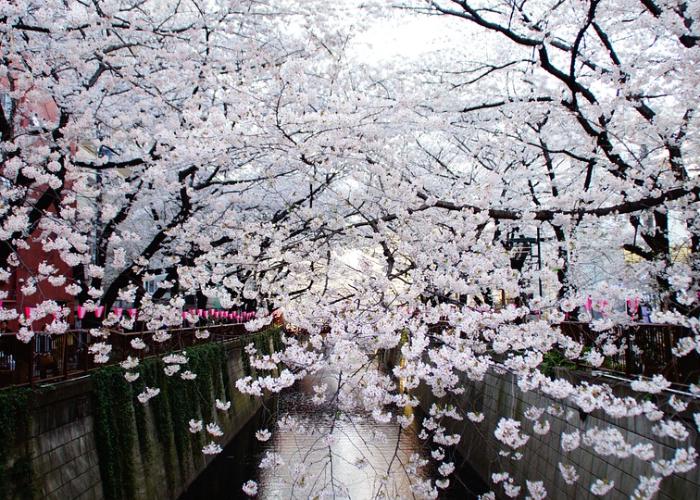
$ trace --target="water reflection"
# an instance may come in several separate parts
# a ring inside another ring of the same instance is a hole
[[[428,452],[417,437],[414,426],[402,430],[396,423],[381,424],[359,411],[336,412],[331,408],[319,407],[310,401],[314,385],[326,384],[329,392],[334,392],[337,386],[335,377],[325,374],[313,378],[309,377],[268,404],[267,408],[261,410],[191,486],[180,500],[207,500],[245,498],[240,486],[248,479],[255,479],[259,484],[258,498],[269,499],[345,498],[360,499],[384,498],[388,499],[413,498],[411,483],[417,479],[407,471],[412,453],[418,453],[425,458]],[[467,466],[463,466],[451,479],[450,488],[441,492],[440,498],[455,499],[476,498],[476,493],[484,493],[485,487]],[[298,424],[291,431],[273,428],[274,415],[287,415]],[[272,439],[263,443],[256,440],[255,431],[266,427],[273,431]],[[429,477],[434,471],[426,467],[419,469],[418,476]],[[277,466],[264,469],[257,468],[262,460]],[[452,458],[458,467],[463,462],[457,457]]]

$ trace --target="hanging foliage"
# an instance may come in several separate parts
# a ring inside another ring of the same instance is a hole
[[[164,374],[165,363],[159,358],[150,358],[142,362],[138,368],[139,378],[131,384],[125,380],[123,370],[118,366],[104,367],[93,374],[93,395],[95,407],[95,433],[105,499],[132,499],[137,491],[135,466],[138,452],[145,469],[143,475],[147,476],[156,456],[162,458],[171,494],[184,483],[191,473],[203,464],[201,437],[186,431],[190,419],[214,420],[215,399],[228,400],[230,387],[226,354],[222,345],[213,343],[194,347],[182,352],[188,359],[188,366],[197,376],[195,380],[184,380],[179,377],[170,377]],[[138,401],[138,394],[146,387],[159,387],[160,393],[145,405]],[[149,430],[149,418],[156,431],[155,440]]]
[[[23,388],[17,388],[0,391],[0,500],[12,498],[32,498],[32,474],[26,444],[24,449],[17,449],[27,437],[29,426],[28,402],[31,390]]]

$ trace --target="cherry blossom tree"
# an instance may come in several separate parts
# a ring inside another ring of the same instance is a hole
[[[391,110],[404,127],[373,147],[353,178],[361,190],[351,190],[343,200],[353,220],[343,228],[328,223],[318,226],[337,260],[328,262],[336,289],[319,286],[314,270],[308,269],[309,290],[298,302],[283,303],[289,319],[311,332],[310,344],[318,356],[301,356],[295,339],[279,358],[303,377],[324,367],[341,374],[365,372],[367,383],[347,384],[331,398],[340,406],[358,400],[380,422],[418,402],[403,398],[393,380],[383,378],[372,369],[378,350],[401,348],[402,362],[392,373],[408,391],[425,383],[437,398],[461,394],[461,375],[478,382],[490,370],[512,373],[522,391],[534,391],[573,403],[585,413],[600,411],[613,418],[634,416],[663,423],[654,428],[657,435],[674,435],[680,445],[673,458],[652,456],[643,443],[622,443],[614,428],[585,435],[584,444],[601,454],[648,461],[659,475],[641,480],[636,495],[652,497],[662,481],[661,463],[676,463],[680,472],[694,466],[696,450],[686,447],[689,434],[675,417],[680,406],[664,410],[656,404],[621,396],[604,383],[572,383],[546,376],[538,369],[551,349],[595,368],[623,347],[610,328],[629,319],[600,301],[603,318],[592,325],[600,334],[599,347],[585,353],[581,344],[563,335],[556,325],[585,300],[580,277],[570,267],[591,256],[624,250],[644,260],[632,273],[620,266],[609,271],[621,290],[645,287],[660,296],[672,312],[656,315],[659,320],[680,324],[696,332],[695,227],[697,184],[694,172],[695,72],[691,68],[697,57],[692,9],[686,3],[675,6],[555,2],[548,4],[449,1],[406,4],[425,14],[441,15],[476,27],[475,38],[491,42],[492,51],[482,54],[470,47],[406,65],[398,80],[369,73],[387,97],[403,104]],[[533,310],[556,306],[547,323],[517,307],[485,312],[460,305],[459,296],[478,297],[483,304],[494,290],[505,290],[511,296],[532,296],[536,278],[556,284],[554,295],[529,302]],[[556,247],[537,274],[519,273],[509,252],[509,234],[537,229],[552,235]],[[504,417],[492,433],[504,446],[504,455],[522,459],[519,449],[529,440],[523,423]],[[439,407],[421,424],[434,445],[452,446],[460,437],[446,434],[445,420],[465,418]],[[511,497],[526,489],[534,499],[547,494],[536,477],[521,486],[506,472],[492,479]],[[254,395],[279,390],[278,380],[239,380],[238,388]],[[633,392],[660,394],[669,386],[662,376],[629,384]],[[549,433],[549,423],[538,419],[553,408],[530,408],[535,434]],[[688,257],[679,261],[673,238],[687,239]],[[595,495],[605,495],[614,485],[602,480],[589,485]],[[687,355],[695,345],[691,335],[680,342],[675,354]],[[578,476],[570,464],[559,467],[567,483]],[[416,490],[428,496],[436,494],[432,485],[419,484]],[[575,447],[561,435],[562,447]],[[614,451],[602,443],[618,443]],[[623,221],[631,230],[618,230]]]
[[[73,268],[69,289],[82,302],[102,303],[108,310],[117,299],[138,304],[144,296],[143,284],[150,274],[164,274],[177,295],[180,290],[180,271],[193,283],[188,269],[211,247],[222,253],[244,253],[254,262],[269,243],[259,234],[261,224],[284,224],[341,177],[343,165],[329,164],[326,150],[341,147],[325,137],[350,128],[363,117],[334,98],[331,93],[345,90],[333,80],[331,64],[340,65],[330,47],[336,42],[331,33],[311,44],[294,30],[304,30],[310,4],[268,5],[254,2],[238,5],[203,6],[198,3],[154,2],[143,5],[114,2],[77,3],[65,10],[59,2],[5,6],[3,17],[6,38],[3,64],[6,104],[3,108],[4,174],[8,185],[2,260],[20,264],[16,246],[39,231],[46,252],[59,252],[63,261]],[[244,282],[252,272],[239,265],[221,272],[222,261],[213,275],[232,274]],[[300,103],[301,85],[318,87],[317,97]],[[306,81],[297,80],[302,62],[319,70]],[[210,281],[208,275],[200,286],[182,287],[186,293],[199,291]],[[50,111],[36,115],[39,104]]]
[[[255,331],[271,321],[273,308],[306,334],[285,336],[283,350],[267,356],[248,346],[251,363],[263,375],[238,379],[236,389],[259,398],[281,392],[310,375],[331,374],[335,391],[317,385],[312,399],[337,418],[358,407],[377,423],[393,423],[424,440],[441,478],[425,479],[420,456],[401,464],[417,496],[435,497],[454,469],[445,452],[462,438],[448,431],[447,421],[483,421],[478,411],[459,412],[446,402],[464,392],[464,378],[478,383],[489,373],[509,374],[521,391],[536,391],[590,412],[655,421],[657,434],[678,441],[673,457],[657,456],[639,443],[621,443],[613,428],[556,436],[565,452],[584,444],[599,453],[649,462],[659,474],[639,481],[640,497],[651,496],[666,475],[692,469],[698,455],[689,443],[689,421],[676,418],[685,403],[674,399],[670,410],[644,399],[645,394],[662,394],[671,384],[661,376],[628,382],[639,398],[624,398],[600,381],[575,383],[543,374],[543,360],[550,351],[594,368],[626,347],[612,327],[630,322],[628,315],[603,304],[592,326],[601,336],[591,350],[563,333],[558,325],[592,293],[583,263],[625,251],[642,261],[632,269],[623,262],[609,267],[611,290],[655,293],[667,306],[656,319],[685,326],[692,333],[674,348],[678,357],[698,350],[697,290],[697,73],[698,61],[697,8],[691,3],[576,1],[529,2],[445,0],[400,2],[405,16],[439,16],[447,25],[467,26],[468,41],[426,57],[379,67],[358,61],[351,51],[365,21],[395,14],[383,3],[300,1],[185,2],[175,1],[96,1],[86,2],[30,1],[0,4],[2,35],[2,180],[0,279],[22,264],[21,251],[33,238],[73,269],[67,277],[45,266],[34,271],[36,281],[49,280],[89,305],[139,304],[156,341],[168,338],[164,328],[181,325],[186,299],[218,299],[224,307],[245,302],[258,308],[258,317],[246,326]],[[544,408],[530,408],[524,422],[505,415],[489,433],[510,457],[517,457],[532,435],[551,432]],[[539,477],[518,485],[505,469],[490,479],[510,497],[526,490],[535,499],[547,494]],[[539,266],[524,268],[516,241],[538,230],[543,239]],[[408,416],[419,401],[411,391],[426,386],[438,401],[419,423]],[[202,453],[219,453],[220,427],[193,419],[183,432],[208,432],[213,440]],[[187,363],[181,353],[163,357],[171,376]],[[401,362],[387,373],[379,358],[386,351],[400,353]],[[150,294],[143,284],[154,275],[165,275],[160,290]],[[334,461],[332,424],[320,444]],[[560,464],[559,472],[568,483],[578,476],[572,465]],[[45,316],[59,312],[49,296],[38,312]],[[68,328],[59,315],[47,330],[56,334]],[[130,382],[138,361],[128,358],[122,365]],[[295,419],[281,418],[281,430],[300,429]],[[588,487],[603,495],[612,485],[602,480]],[[158,388],[148,388],[138,398],[143,403],[158,395]],[[23,319],[20,339],[31,340],[31,324]],[[495,294],[518,300],[496,308]],[[107,361],[107,345],[95,351],[100,361]],[[243,491],[255,495],[258,485],[249,481]],[[676,242],[687,240],[682,260]],[[334,478],[318,487],[336,489]]]
[[[432,111],[442,113],[453,126],[440,150],[427,148],[426,154],[438,164],[470,160],[498,176],[499,199],[505,211],[494,215],[501,220],[518,220],[518,210],[530,212],[556,239],[559,259],[558,276],[565,292],[572,247],[587,247],[576,243],[578,238],[590,239],[604,217],[631,225],[611,247],[621,247],[646,262],[661,294],[670,292],[669,278],[681,270],[672,243],[674,224],[693,256],[698,242],[692,214],[685,209],[698,195],[693,172],[697,168],[692,152],[698,145],[690,132],[695,122],[694,71],[684,71],[697,58],[694,9],[684,2],[668,6],[647,2],[619,3],[612,7],[604,2],[549,2],[539,3],[435,1],[413,4],[424,13],[443,15],[470,25],[496,48],[484,56],[473,47],[437,79],[429,75],[425,78],[443,91],[453,102],[426,104]],[[686,311],[688,304],[681,304],[672,296],[665,298]],[[499,141],[484,141],[484,137],[498,137]]]

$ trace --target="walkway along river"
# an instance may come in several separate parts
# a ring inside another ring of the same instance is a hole
[[[335,378],[326,374],[307,378],[263,407],[223,451],[191,485],[179,500],[208,500],[246,498],[240,487],[246,481],[252,479],[259,483],[258,498],[267,499],[347,498],[362,500],[376,498],[395,499],[412,497],[409,477],[405,469],[412,454],[417,453],[426,459],[430,451],[416,436],[415,424],[402,431],[397,423],[381,424],[361,412],[337,413],[330,409],[315,405],[310,401],[314,386],[325,382],[332,390]],[[450,488],[441,492],[439,499],[470,499],[487,490],[485,485],[458,455],[453,460],[458,470],[450,477]],[[304,424],[302,430],[282,430],[274,422],[286,415]],[[268,427],[273,434],[267,442],[259,442],[255,436],[256,430]],[[257,466],[266,458],[278,465],[262,470]],[[435,471],[425,467],[419,470],[423,477],[436,476]],[[331,439],[324,438],[332,427]]]

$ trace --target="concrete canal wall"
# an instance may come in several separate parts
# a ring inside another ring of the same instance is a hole
[[[201,373],[195,381],[183,381],[176,376],[164,381],[162,365],[155,361],[142,369],[141,379],[158,380],[161,393],[143,406],[134,399],[145,383],[139,380],[131,387],[123,380],[123,370],[117,366],[100,369],[92,375],[43,388],[0,391],[0,403],[5,411],[0,411],[0,425],[8,423],[5,433],[5,448],[0,448],[0,499],[126,499],[177,498],[207,465],[208,461],[200,449],[208,440],[201,434],[195,435],[188,433],[186,423],[194,411],[206,423],[215,419],[226,434],[217,441],[223,445],[233,438],[261,406],[259,400],[241,394],[234,386],[235,380],[251,372],[244,358],[243,345],[252,340],[260,347],[271,348],[274,336],[270,331],[256,338],[222,344],[207,344],[203,350],[188,349],[192,371]],[[213,402],[215,398],[231,400],[230,412],[217,412]]]
[[[520,391],[511,375],[489,373],[482,382],[473,382],[464,377],[462,381],[465,392],[457,398],[439,400],[433,396],[428,388],[421,386],[416,392],[424,409],[428,410],[433,403],[450,403],[459,407],[462,416],[469,412],[483,412],[484,420],[476,425],[466,418],[461,422],[455,422],[449,429],[451,433],[459,433],[462,437],[457,449],[473,468],[493,489],[499,498],[506,498],[502,487],[493,485],[487,479],[494,473],[507,471],[522,488],[520,499],[526,495],[525,480],[543,481],[548,493],[548,498],[578,500],[598,498],[591,493],[590,486],[597,479],[614,480],[615,486],[604,498],[614,500],[631,498],[641,476],[655,476],[650,464],[633,456],[623,459],[608,456],[602,457],[583,444],[576,450],[566,453],[561,449],[560,436],[562,432],[572,432],[577,429],[582,433],[596,427],[601,429],[613,426],[629,444],[650,443],[653,447],[656,458],[672,459],[676,445],[670,438],[660,438],[651,431],[653,423],[644,418],[612,419],[601,411],[585,414],[573,406],[537,393]],[[494,436],[494,431],[501,417],[508,417],[525,422],[522,430],[531,437],[522,450],[524,457],[520,462],[498,454],[505,448]],[[696,468],[683,474],[674,474],[662,480],[660,492],[654,497],[663,500],[700,500],[700,469]],[[540,408],[560,408],[561,416],[545,413],[541,419],[547,419],[552,427],[549,433],[542,436],[534,433],[532,423],[522,416],[532,406]],[[557,467],[560,462],[575,466],[580,477],[575,485],[566,485]],[[687,415],[691,434],[688,444],[700,451],[700,440],[692,421],[692,412],[699,409],[692,407],[682,415]],[[560,373],[561,376],[579,380],[587,375],[578,372]],[[658,399],[660,405],[668,399],[668,394]],[[611,385],[615,385],[615,380],[606,380]],[[616,391],[625,391],[621,385]]]

